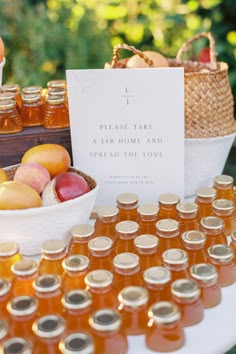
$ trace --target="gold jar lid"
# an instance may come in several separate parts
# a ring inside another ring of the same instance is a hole
[[[134,308],[147,304],[149,297],[148,291],[144,288],[139,286],[129,286],[124,288],[119,292],[118,297],[119,302],[126,306],[129,306]]]
[[[90,261],[89,258],[83,255],[73,255],[66,257],[62,262],[62,266],[64,270],[73,272],[82,271],[88,268],[89,266]]]
[[[60,288],[61,284],[61,279],[59,276],[52,274],[45,274],[40,276],[32,283],[35,290],[42,293],[55,291],[56,290]]]
[[[91,305],[92,303],[92,297],[88,290],[73,290],[68,292],[62,297],[62,303],[65,308],[68,309],[76,310],[85,308]]]
[[[215,216],[206,216],[208,217],[203,217],[200,222],[201,225],[204,229],[209,230],[213,230],[217,231],[222,230],[224,226],[224,223],[223,219],[220,218]]]
[[[32,346],[31,342],[23,338],[19,337],[13,337],[13,338],[6,340],[3,344],[3,353],[6,354],[32,354],[33,352]]]
[[[193,202],[188,202],[184,201],[179,203],[176,205],[177,212],[185,214],[186,216],[190,214],[194,213],[194,214],[198,212],[198,208],[199,208],[197,204]]]
[[[214,184],[218,187],[227,187],[231,185],[233,185],[234,181],[233,177],[228,175],[218,175],[220,176],[216,176],[213,180]]]
[[[180,202],[180,198],[177,194],[169,193],[164,193],[166,194],[159,195],[158,199],[158,203],[159,203],[163,205],[167,205],[171,206],[172,205],[176,205]]]
[[[93,354],[95,349],[93,339],[88,333],[79,332],[75,333],[74,333],[67,336],[59,343],[59,347],[60,351],[64,354]]]
[[[233,212],[234,208],[234,202],[232,200],[224,199],[216,199],[212,204],[213,210],[215,213],[220,212],[229,212],[229,213]]]
[[[10,83],[12,84],[5,84],[1,86],[1,90],[4,92],[20,92],[20,85],[15,83]]]
[[[48,90],[48,95],[51,96],[63,96],[63,98],[66,94],[66,92],[65,88],[59,87],[56,88],[54,87],[50,88]]]
[[[85,276],[84,280],[86,285],[91,287],[98,288],[102,287],[106,287],[112,284],[113,280],[113,275],[110,271],[102,269],[98,269],[90,272]]]
[[[145,270],[143,274],[144,281],[150,284],[157,285],[161,285],[170,282],[171,278],[171,272],[166,268],[162,266],[153,266],[155,267],[151,267]]]
[[[99,236],[92,239],[88,242],[88,249],[94,251],[105,251],[111,249],[113,245],[113,241],[108,237],[103,236]]]
[[[121,269],[129,269],[134,268],[139,266],[139,256],[133,253],[127,252],[123,252],[125,253],[121,253],[115,256],[113,260],[113,265],[118,268]]]
[[[9,100],[0,100],[0,110],[8,110],[14,108],[16,105],[16,101],[12,99],[7,99]]]
[[[232,248],[230,246],[222,244],[215,244],[217,245],[210,246],[207,250],[209,257],[222,263],[227,262],[233,259],[234,255]]]
[[[156,236],[149,234],[142,234],[144,235],[137,236],[134,240],[135,247],[136,247],[139,249],[150,249],[158,246],[158,239]]]
[[[196,194],[197,197],[204,198],[215,198],[216,196],[216,190],[214,188],[208,187],[204,187],[197,189]]]
[[[80,238],[84,238],[85,239],[92,236],[94,233],[94,226],[89,224],[78,224],[71,228],[70,233],[72,237],[76,238],[76,237]]]
[[[38,268],[38,266],[37,262],[32,259],[26,259],[26,258],[18,261],[14,264],[12,265],[11,270],[14,275],[25,276],[30,275],[37,272]]]
[[[193,300],[197,299],[200,295],[200,289],[197,283],[193,280],[189,279],[183,279],[178,279],[171,283],[171,292],[174,296],[188,300]]]
[[[171,219],[163,219],[161,220],[160,220],[155,224],[157,232],[160,232],[161,234],[166,233],[174,232],[178,233],[179,229],[179,222],[175,220]]]
[[[198,247],[199,246],[204,245],[206,241],[206,237],[205,233],[202,232],[197,230],[190,230],[192,231],[187,231],[182,234],[181,237],[184,244],[186,248],[190,249],[194,249]]]
[[[205,283],[216,283],[216,282],[218,278],[218,273],[216,267],[211,264],[207,263],[200,263],[198,264],[194,264],[190,269],[190,273],[193,278],[197,280],[199,280]]]
[[[110,219],[115,217],[118,216],[119,212],[119,210],[116,206],[112,206],[108,205],[106,206],[102,206],[97,209],[97,217],[100,219]]]
[[[48,95],[46,99],[46,102],[52,105],[58,105],[65,102],[65,97],[60,95],[56,95],[54,96]]]
[[[0,319],[0,340],[1,340],[7,335],[8,331],[8,324],[4,321]]]
[[[158,215],[159,209],[158,205],[152,204],[141,204],[137,209],[138,214],[145,219],[146,218],[154,218]]]
[[[11,283],[9,282],[5,279],[4,278],[0,278],[0,296],[3,296],[9,292],[11,287]]]
[[[60,239],[52,239],[44,242],[43,243],[41,247],[41,252],[45,254],[52,255],[60,253],[66,250],[66,245],[64,241]]]
[[[23,103],[31,103],[40,102],[41,100],[41,95],[39,94],[24,94],[22,97]]]
[[[38,300],[31,296],[19,296],[14,298],[7,304],[7,309],[10,314],[14,316],[20,316],[18,317],[30,315],[36,312],[38,308]]]
[[[90,316],[89,321],[90,326],[94,329],[99,331],[106,332],[113,331],[117,329],[121,326],[121,317],[117,310],[110,309],[103,309],[96,311]]]
[[[180,320],[181,316],[180,310],[179,309],[177,305],[171,302],[167,301],[161,301],[152,305],[149,310],[148,313],[149,318],[153,319],[156,323],[161,324],[170,324]]]
[[[22,89],[22,93],[25,95],[29,95],[40,94],[40,97],[42,92],[42,87],[40,86],[34,85],[36,86],[27,86]]]
[[[137,207],[138,205],[139,200],[137,195],[133,193],[122,193],[124,194],[119,194],[116,199],[116,200],[118,207],[120,207],[126,209],[132,209]]]
[[[162,253],[162,257],[164,264],[173,265],[179,265],[184,264],[188,262],[188,253],[185,251],[181,249],[176,248],[172,248],[167,250]]]
[[[38,336],[44,338],[53,338],[58,336],[64,333],[65,329],[65,321],[61,316],[55,315],[47,315],[39,318],[34,322],[32,328],[34,333]]]
[[[116,224],[115,227],[116,232],[118,233],[120,237],[125,236],[130,236],[134,235],[138,232],[139,228],[139,224],[137,222],[129,220],[124,220],[126,221],[121,221]]]
[[[47,87],[50,88],[66,88],[66,81],[62,79],[63,80],[51,80],[47,82]]]
[[[0,257],[9,257],[14,255],[19,252],[19,245],[15,242],[5,242],[0,244]]]
[[[7,100],[11,100],[15,101],[15,99],[16,93],[12,92],[3,92],[1,93],[0,94],[0,101]]]

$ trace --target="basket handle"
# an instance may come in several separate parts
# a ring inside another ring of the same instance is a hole
[[[215,40],[211,33],[209,32],[203,32],[201,33],[196,35],[185,42],[178,51],[176,58],[176,61],[181,61],[183,53],[187,51],[190,44],[191,44],[195,41],[201,38],[208,38],[210,46],[210,65],[212,70],[216,70],[217,68],[217,64],[216,55],[217,57],[216,49]]]
[[[119,52],[121,49],[125,49],[130,51],[134,53],[135,54],[139,55],[150,67],[152,67],[154,66],[153,61],[146,56],[143,52],[137,49],[133,46],[130,46],[124,43],[123,44],[119,44],[115,46],[114,45],[113,51],[113,55],[111,64],[111,68],[114,68],[119,59]]]

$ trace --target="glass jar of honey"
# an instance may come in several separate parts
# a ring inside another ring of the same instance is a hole
[[[176,208],[177,210],[177,220],[179,221],[179,225],[180,231],[181,234],[187,231],[194,230],[199,230],[200,228],[198,217],[198,211],[199,207],[196,203],[192,202],[185,202],[185,201],[177,204]]]
[[[220,176],[216,176],[213,180],[213,185],[217,192],[216,198],[219,199],[227,199],[234,200],[234,189],[233,187],[234,181],[233,177],[232,177],[228,175],[218,175]]]
[[[172,248],[182,248],[182,245],[179,230],[179,222],[175,220],[171,219],[161,219],[163,220],[159,220],[156,224],[156,236],[157,234],[159,240],[158,247],[160,254],[161,254],[166,250]]]
[[[18,337],[14,337],[7,340],[3,343],[3,353],[6,354],[13,354],[11,353],[18,354],[32,354],[33,352],[32,344],[29,340],[22,338]]]
[[[221,286],[222,287],[227,286],[233,284],[236,280],[236,267],[234,263],[233,257],[234,257],[233,251],[230,246],[223,244],[215,244],[217,245],[210,246],[208,249],[209,262],[215,266],[218,272],[218,280]]]
[[[122,289],[119,293],[118,298],[120,303],[119,310],[121,314],[122,321],[122,325],[126,335],[138,335],[145,334],[147,327],[148,317],[147,313],[148,307],[147,308],[148,302],[148,292],[145,288],[137,286],[129,286]]]
[[[34,292],[35,292],[32,285],[32,282],[37,278],[38,274],[38,266],[37,262],[31,259],[21,259],[12,266],[11,268],[13,275],[11,291],[12,296],[14,297],[23,295],[34,296]]]
[[[94,354],[95,349],[94,344],[94,342],[92,336],[87,333],[75,331],[77,332],[66,336],[65,338],[61,340],[59,344],[59,348],[62,354]]]
[[[51,274],[40,275],[33,283],[33,286],[35,290],[35,297],[38,301],[38,315],[41,316],[54,313],[61,313],[62,309],[61,299],[62,295],[61,286],[61,280],[59,276]]]
[[[21,254],[20,253],[19,246],[17,243],[13,242],[3,242],[5,243],[0,243],[0,277],[4,278],[7,280],[11,280],[13,276],[11,269],[12,265],[13,265],[22,258]]]
[[[176,219],[177,217],[176,205],[180,202],[180,199],[178,195],[171,193],[164,193],[166,194],[159,195],[158,199],[159,209],[158,219],[160,220],[165,219]]]
[[[120,221],[119,216],[119,209],[115,206],[103,206],[98,208],[97,213],[97,218],[94,225],[95,231],[96,236],[100,236],[102,235],[110,238],[113,242],[116,240],[116,236],[115,225]]]
[[[61,354],[59,348],[59,344],[65,332],[66,327],[65,320],[61,316],[55,315],[47,315],[49,316],[44,316],[37,319],[33,324],[32,328],[35,335],[35,339],[33,349],[34,354],[50,353],[57,354]]]
[[[190,277],[188,267],[188,253],[181,249],[174,248],[166,250],[162,255],[163,263],[163,264],[171,273],[172,282],[173,281],[182,278],[188,278]]]
[[[65,97],[59,96],[54,96],[48,95],[46,99],[46,101],[44,105],[44,127],[47,129],[58,129],[70,127],[69,112]]]
[[[205,246],[206,242],[206,236],[203,232],[199,231],[191,230],[193,231],[188,231],[183,233],[181,237],[182,239],[182,243],[184,247],[185,251],[187,251],[188,255],[188,259],[189,267],[190,267],[194,264],[199,263],[203,263],[207,262],[208,257],[207,256],[207,251]]]
[[[34,335],[32,329],[32,325],[36,317],[37,310],[38,306],[38,301],[34,297],[28,296],[20,296],[13,299],[7,304],[7,308],[10,315],[9,322],[9,328],[11,336],[16,337],[21,337],[29,339],[32,343],[34,340]]]
[[[162,301],[152,305],[148,312],[149,320],[147,330],[145,337],[145,341],[147,348],[153,351],[158,352],[171,352],[179,349],[183,347],[185,343],[185,335],[183,325],[181,321],[181,314],[178,307],[174,303],[167,301]]]
[[[172,300],[177,304],[180,309],[181,313],[182,322],[184,327],[193,325],[198,323],[202,321],[204,313],[204,308],[202,302],[200,298],[200,288],[194,280],[188,279],[176,279],[171,285]]]
[[[94,236],[94,226],[89,224],[78,224],[71,228],[70,232],[71,238],[69,242],[68,249],[68,253],[71,255],[76,255],[78,254],[88,256],[88,243]]]
[[[20,107],[18,105],[16,101],[16,94],[12,92],[1,92],[0,95],[0,101],[2,101],[11,100],[15,102],[16,108],[19,113],[21,113],[20,111]]]
[[[10,295],[11,284],[10,282],[3,278],[0,278],[0,319],[5,320],[7,321],[9,317],[8,314],[7,307],[6,307],[9,300],[10,300],[11,294]]]
[[[155,223],[156,225],[159,210],[158,206],[154,204],[141,204],[137,209],[138,216],[137,221],[139,225],[139,233],[142,234],[150,234],[155,235],[156,231]]]
[[[158,239],[156,236],[148,234],[144,234],[144,235],[137,236],[134,240],[135,250],[136,253],[139,257],[141,273],[147,269],[153,266],[157,266],[162,264],[162,261],[161,256],[158,250]]]
[[[148,290],[149,296],[148,307],[156,302],[167,300],[167,301],[171,300],[170,283],[171,285],[171,272],[166,268],[162,266],[155,266],[153,267],[147,268],[143,274],[144,281],[145,283],[144,287]]]
[[[199,188],[196,192],[195,202],[198,206],[199,207],[198,212],[198,216],[199,220],[204,217],[211,216],[213,211],[212,208],[212,203],[216,198],[216,191],[214,188],[208,187],[201,187],[203,188]]]
[[[222,199],[217,199],[212,203],[213,215],[218,217],[224,220],[224,228],[226,235],[226,236],[230,236],[232,232],[236,229],[236,219],[234,202],[232,200]]]
[[[128,349],[128,344],[127,337],[124,332],[121,326],[121,317],[119,313],[115,310],[111,309],[102,309],[94,312],[90,317],[89,322],[91,329],[91,333],[94,340],[95,349],[94,354],[126,354]]]
[[[200,223],[201,225],[201,231],[203,231],[206,235],[206,242],[205,247],[207,248],[215,244],[227,244],[227,237],[225,233],[224,224],[224,223],[223,219],[215,216],[209,216],[201,219]]]
[[[92,306],[92,297],[89,291],[85,290],[73,290],[64,294],[62,298],[63,311],[62,314],[66,322],[66,334],[74,333],[76,329],[76,331],[89,332],[90,328],[88,320],[93,311]]]
[[[137,208],[139,203],[139,199],[137,195],[133,193],[122,193],[117,196],[116,200],[118,209],[119,209],[119,217],[121,221],[125,220],[129,220],[136,221],[138,216],[137,212]]]
[[[22,99],[20,91],[20,86],[19,84],[11,83],[9,84],[5,84],[1,86],[2,93],[3,92],[10,92],[15,94],[15,98],[18,106],[21,108],[22,106]]]
[[[84,289],[86,285],[85,286],[84,278],[88,272],[89,270],[89,262],[90,264],[89,258],[83,255],[74,255],[66,257],[63,261],[62,265],[64,272],[62,276],[62,288],[64,293],[65,293],[71,290],[78,289]]]
[[[134,240],[139,233],[139,225],[137,222],[129,220],[118,222],[115,227],[117,238],[117,239],[114,246],[115,252],[117,254],[125,252],[131,252],[131,253],[135,251]]]
[[[27,94],[22,96],[22,102],[21,113],[22,123],[24,127],[38,126],[42,126],[43,124],[44,116],[44,112],[40,94]]]
[[[234,262],[236,265],[236,230],[235,230],[231,233],[230,237],[230,241],[229,244],[232,250],[233,250],[234,256]]]
[[[100,270],[95,270],[88,273],[84,279],[87,286],[87,290],[91,293],[93,302],[93,309],[98,310],[104,308],[110,308],[117,309],[119,304],[117,297],[118,293],[113,283],[113,274],[109,271],[102,269],[98,269]]]
[[[204,308],[208,308],[213,307],[217,305],[221,302],[221,289],[220,285],[218,281],[218,273],[216,267],[211,264],[207,263],[201,263],[193,265],[190,269],[190,274],[192,278],[196,281],[201,290],[200,296],[203,304]]]
[[[90,270],[101,269],[112,270],[113,266],[113,259],[115,255],[115,253],[113,249],[113,241],[108,237],[100,236],[94,238],[88,242],[88,246],[90,262]]]
[[[60,277],[63,273],[62,261],[63,261],[67,254],[67,250],[66,245],[64,241],[59,239],[54,239],[50,240],[44,241],[41,247],[41,257],[39,263],[39,274],[51,274],[60,275]]]
[[[142,275],[140,271],[139,258],[136,254],[132,253],[124,252],[125,253],[121,253],[114,257],[113,262],[114,267],[113,271],[114,277],[114,285],[118,292],[119,291],[126,287],[130,285],[138,286],[142,286],[144,285],[144,281],[142,277]]]
[[[22,117],[18,110],[16,106],[16,100],[12,100],[8,99],[10,100],[0,100],[0,134],[8,134],[17,133],[23,130]]]

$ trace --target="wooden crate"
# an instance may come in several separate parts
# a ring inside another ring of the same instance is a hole
[[[72,159],[71,137],[69,128],[63,129],[46,129],[43,127],[32,127],[30,128],[25,128],[22,132],[14,134],[0,134],[0,167],[4,167],[20,163],[22,157],[25,152],[30,148],[36,145],[47,143],[59,144],[65,147],[68,151]]]

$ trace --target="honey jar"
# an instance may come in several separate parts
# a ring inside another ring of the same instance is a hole
[[[176,219],[177,217],[176,205],[180,202],[180,199],[178,195],[171,193],[164,193],[166,194],[159,195],[158,199],[159,209],[158,218],[159,220],[164,219]]]
[[[62,288],[65,293],[71,290],[80,289],[84,289],[86,286],[84,282],[84,278],[88,272],[89,270],[89,265],[90,263],[89,258],[83,255],[72,255],[67,257],[63,260],[62,265],[64,272],[62,276]]]
[[[211,216],[213,211],[212,208],[212,203],[216,198],[216,191],[214,188],[208,187],[202,187],[197,190],[196,193],[195,203],[199,206],[198,213],[199,220],[204,217]]]
[[[138,216],[137,221],[139,225],[139,233],[142,234],[150,234],[155,235],[156,231],[155,223],[156,225],[159,210],[158,206],[154,204],[141,204],[137,209]]]
[[[0,100],[0,134],[8,134],[17,133],[23,130],[22,118],[16,106],[16,100],[12,100],[8,99],[10,100]]]
[[[219,199],[227,199],[234,200],[234,189],[233,187],[234,181],[233,177],[232,177],[228,175],[218,175],[220,176],[216,176],[213,180],[213,185],[217,192],[216,198]]]
[[[120,221],[119,214],[119,209],[115,206],[103,206],[98,208],[97,213],[97,218],[94,225],[95,231],[96,236],[105,236],[111,238],[113,242],[116,240],[116,236],[115,225]]]
[[[121,221],[125,220],[129,220],[136,221],[138,216],[137,212],[137,208],[139,203],[139,199],[137,195],[133,193],[121,193],[123,194],[119,194],[116,199],[118,210],[119,208],[119,216]]]

